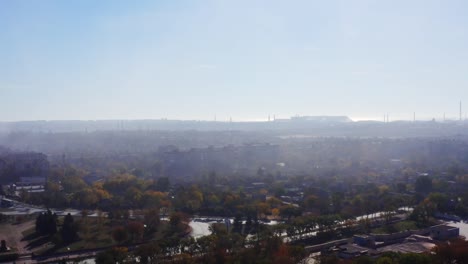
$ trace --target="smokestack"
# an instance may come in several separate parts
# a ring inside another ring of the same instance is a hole
[[[416,120],[416,115],[414,111],[413,116],[413,122],[417,121]]]
[[[459,112],[459,116],[460,114],[459,119],[461,122],[462,120],[462,101],[460,101]]]

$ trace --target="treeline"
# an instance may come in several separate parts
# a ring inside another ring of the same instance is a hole
[[[126,248],[115,248],[99,254],[96,258],[96,263],[103,264],[107,264],[120,262],[139,263],[245,263],[299,263],[306,255],[303,247],[284,244],[281,238],[265,231],[262,231],[254,241],[247,240],[246,237],[234,232],[230,232],[222,225],[212,227],[213,234],[196,239],[190,237],[160,240],[147,243],[137,247],[134,251],[128,252]],[[247,244],[251,245],[246,247]]]
[[[255,177],[228,175],[219,175],[212,171],[196,181],[188,182],[184,184],[174,183],[167,177],[151,178],[139,177],[128,172],[118,172],[91,184],[84,181],[85,171],[71,167],[55,169],[46,187],[47,191],[42,193],[21,193],[22,201],[44,205],[51,208],[60,208],[71,207],[81,209],[99,209],[104,211],[153,208],[160,208],[164,211],[179,211],[192,214],[236,217],[240,215],[245,218],[276,218],[287,219],[304,214],[319,215],[340,215],[343,219],[383,211],[391,212],[402,206],[411,206],[424,203],[432,215],[436,212],[456,214],[463,217],[468,215],[468,198],[464,186],[468,186],[468,176],[462,169],[449,173],[439,173],[433,171],[431,176],[420,175],[410,167],[403,167],[384,174],[370,167],[364,174],[348,175],[331,172],[325,175],[293,176],[273,175],[260,168]]]
[[[62,222],[60,222],[58,216],[54,213],[49,210],[39,214],[36,219],[35,226],[36,233],[39,235],[51,237],[56,244],[56,246],[60,246],[63,243],[68,244],[78,239],[78,231],[79,227],[71,214],[68,214],[64,217]]]
[[[121,263],[149,263],[153,264],[162,263],[194,263],[245,263],[249,264],[274,263],[288,264],[309,263],[313,257],[314,263],[325,264],[449,264],[463,264],[468,262],[468,241],[461,239],[455,239],[448,242],[441,242],[429,252],[421,254],[409,253],[385,252],[378,256],[363,256],[353,259],[342,259],[333,254],[321,254],[315,257],[309,256],[302,245],[289,245],[284,243],[281,238],[265,231],[260,232],[253,240],[249,241],[235,233],[229,233],[223,228],[215,228],[213,235],[197,239],[189,238],[184,238],[177,241],[155,241],[141,245],[132,251],[125,247],[116,247],[100,253],[96,258],[96,263],[100,264]]]
[[[162,208],[170,207],[170,202],[168,196],[168,186],[164,183],[167,179],[152,180],[142,179],[130,174],[116,174],[102,181],[91,184],[86,183],[82,177],[82,172],[75,169],[70,169],[68,176],[55,176],[55,181],[49,181],[46,186],[46,192],[40,193],[30,193],[24,192],[20,193],[21,199],[25,202],[46,206],[52,208],[62,208],[71,207],[81,209],[98,209],[106,211],[117,209],[137,209],[157,207]]]

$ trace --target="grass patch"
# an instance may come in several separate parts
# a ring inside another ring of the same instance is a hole
[[[35,227],[32,227],[28,229],[23,231],[22,233],[23,237],[26,237],[24,238],[32,236],[35,234]]]

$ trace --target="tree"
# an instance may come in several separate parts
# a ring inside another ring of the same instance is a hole
[[[344,194],[340,192],[334,192],[332,195],[331,199],[333,207],[333,211],[336,213],[339,213],[341,211],[342,203],[344,198]]]
[[[420,204],[416,206],[410,216],[411,219],[415,221],[419,224],[421,224],[425,225],[429,223],[430,218],[433,214],[435,210],[435,205],[427,199],[423,200]]]
[[[288,246],[290,255],[293,260],[293,263],[301,263],[300,261],[306,258],[307,254],[303,246]]]
[[[6,241],[5,240],[1,240],[0,248],[0,252],[4,252],[8,250],[6,249],[8,249],[6,245]]]
[[[289,219],[294,216],[295,217],[299,216],[303,213],[302,212],[301,208],[291,205],[285,205],[280,208],[280,215],[283,217],[287,217],[289,221]]]
[[[430,193],[428,197],[429,201],[433,203],[435,207],[438,211],[446,211],[446,206],[449,200],[447,196],[447,195],[440,193]]]
[[[161,177],[157,179],[155,186],[155,188],[157,191],[166,192],[169,190],[170,185],[169,178],[167,177]]]
[[[371,258],[367,256],[363,256],[359,257],[352,262],[355,264],[372,264],[373,262]]]
[[[93,190],[92,188],[85,188],[73,194],[73,199],[71,200],[74,204],[76,206],[80,208],[88,208],[95,207],[99,200],[99,198]]]
[[[428,176],[420,176],[416,179],[415,186],[415,191],[421,193],[427,193],[431,192],[432,188],[432,179]]]
[[[185,214],[181,212],[173,212],[170,217],[169,222],[171,230],[173,233],[177,233],[184,232],[185,230],[186,225],[184,224],[188,222],[188,216]]]
[[[405,183],[397,183],[396,188],[398,192],[402,193],[406,192],[407,188]]]
[[[113,229],[112,236],[115,241],[120,244],[123,242],[128,239],[128,235],[127,231],[124,227],[120,226],[119,226]]]
[[[160,223],[159,209],[157,208],[153,208],[151,209],[145,210],[144,215],[144,223],[146,226],[145,232],[153,232],[157,231],[158,227]]]
[[[310,194],[312,195],[308,195],[304,198],[303,203],[304,207],[309,210],[315,207],[317,203],[318,199],[318,197],[314,195]]]
[[[132,207],[138,207],[140,204],[142,197],[143,194],[142,193],[139,189],[134,186],[131,186],[126,190],[125,195],[125,200],[131,203],[132,205]]]
[[[441,263],[454,263],[459,264],[464,263],[468,263],[468,242],[462,238],[458,238],[453,240],[449,242],[441,243],[434,248],[433,251],[437,260]]]
[[[140,239],[142,236],[144,231],[144,227],[143,223],[136,221],[132,221],[127,224],[127,229],[129,234],[130,234],[132,242],[133,241],[137,240],[135,239]]]
[[[100,253],[96,256],[96,264],[110,264],[123,263],[126,258],[127,258],[128,254],[128,249],[124,247],[114,247],[114,248],[104,251]]]
[[[429,264],[433,263],[428,255],[423,254],[409,253],[405,253],[407,254],[402,254],[399,260],[399,264]]]
[[[73,218],[69,212],[65,217],[64,220],[62,227],[61,233],[63,242],[68,243],[72,242],[78,238],[77,229],[78,229],[76,223],[75,223]]]
[[[86,188],[88,186],[87,185],[81,177],[77,175],[70,175],[66,177],[62,177],[61,182],[64,192],[69,193],[71,193],[79,191]]]
[[[242,229],[242,225],[241,216],[240,214],[236,214],[236,215],[233,222],[232,232],[239,233],[241,233]]]
[[[181,251],[183,253],[187,253],[191,255],[193,255],[197,249],[197,245],[195,240],[193,237],[189,236],[189,237],[182,238],[180,241]]]
[[[135,255],[139,258],[140,263],[144,264],[151,263],[157,263],[157,256],[162,253],[160,248],[157,243],[153,242],[153,243],[144,244],[139,246],[138,247],[135,251]]]
[[[377,259],[376,264],[394,264],[394,261],[389,257],[383,256],[385,257],[381,257]]]
[[[42,235],[52,235],[56,233],[57,231],[57,216],[54,212],[54,214],[49,210],[46,211],[48,212],[44,212],[38,215],[36,219],[35,226],[36,232],[37,232]]]
[[[104,251],[97,254],[95,260],[96,264],[114,264],[114,259],[112,253],[108,251]]]

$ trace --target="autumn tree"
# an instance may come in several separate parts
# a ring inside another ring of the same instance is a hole
[[[172,233],[176,233],[185,232],[186,226],[186,225],[188,222],[188,215],[185,214],[181,212],[173,212],[170,216],[169,222],[170,226],[170,230]]]
[[[97,264],[109,264],[124,263],[125,260],[128,256],[128,249],[124,247],[115,247],[99,253],[98,253],[95,259],[96,263]]]
[[[137,256],[140,263],[145,264],[152,263],[150,264],[157,263],[158,256],[162,253],[162,251],[160,247],[157,243],[153,242],[145,244],[144,244],[137,247],[134,254]]]
[[[439,244],[432,250],[435,254],[436,259],[439,263],[448,264],[453,264],[451,263],[457,264],[468,263],[468,241],[462,238],[458,238],[448,242],[444,242]]]
[[[130,237],[131,241],[135,242],[135,240],[141,239],[142,236],[144,231],[144,227],[143,223],[136,221],[132,221],[127,224],[127,230],[129,235],[130,233]]]
[[[119,227],[115,227],[112,233],[112,236],[115,241],[120,244],[127,240],[128,239],[128,235],[127,230],[123,227],[121,226],[117,226]]]
[[[158,227],[160,223],[160,218],[159,209],[157,208],[151,208],[153,209],[148,209],[144,211],[144,224],[146,225],[146,229],[145,232],[153,232],[157,231]]]

